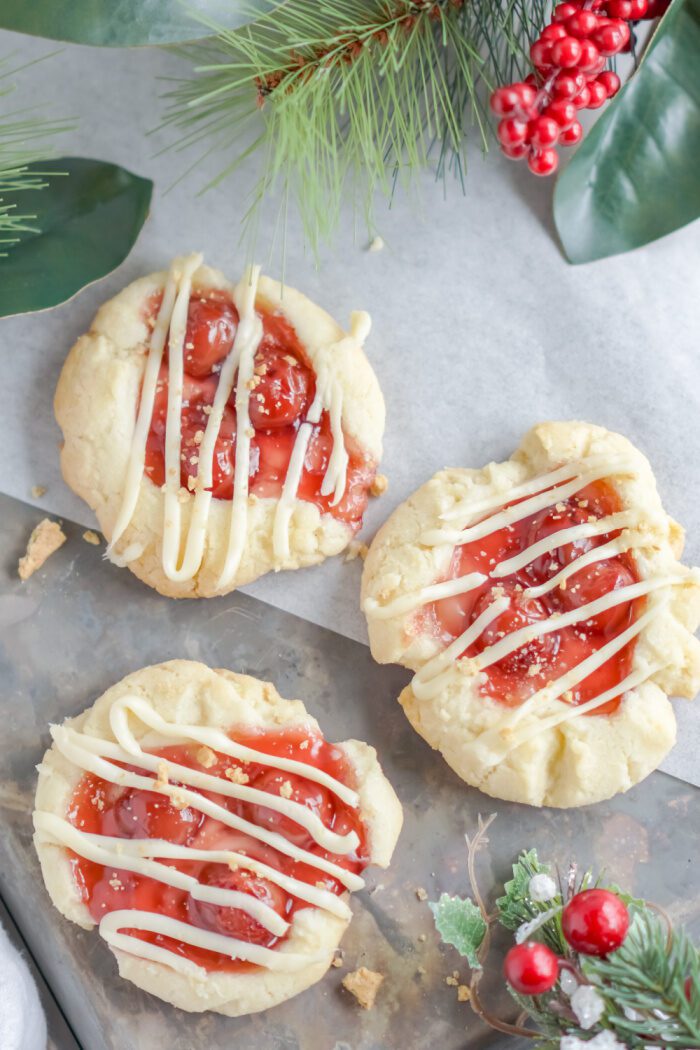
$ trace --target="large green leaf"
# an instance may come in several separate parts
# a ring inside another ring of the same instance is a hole
[[[148,214],[153,186],[152,182],[115,165],[85,158],[60,158],[28,166],[28,170],[47,170],[64,173],[51,178],[46,189],[15,192],[11,196],[18,213],[37,216],[32,222],[38,232],[22,233],[20,242],[9,250],[7,256],[0,258],[0,316],[45,309],[65,301],[86,285],[103,277],[119,265],[129,253]]]
[[[233,29],[253,20],[274,6],[273,0],[0,0],[0,27],[42,37],[76,43],[110,47],[165,44],[200,38],[205,35],[203,20]]]
[[[657,31],[638,70],[597,123],[558,180],[554,197],[554,218],[568,259],[577,264],[627,251],[654,240],[700,217],[700,0],[674,0]]]

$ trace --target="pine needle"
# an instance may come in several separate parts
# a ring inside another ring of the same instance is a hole
[[[71,125],[57,121],[48,121],[35,116],[35,108],[19,108],[7,111],[2,108],[3,101],[14,93],[16,86],[7,79],[28,68],[33,62],[9,69],[10,57],[0,60],[0,99],[0,257],[6,257],[8,248],[19,242],[22,234],[39,232],[35,224],[37,215],[19,213],[12,199],[13,194],[44,189],[48,184],[48,178],[59,173],[51,172],[28,171],[29,165],[46,156],[48,151],[43,146],[44,141],[49,137],[68,129]],[[40,61],[52,56],[48,55],[36,61]]]
[[[282,216],[295,206],[314,253],[336,227],[342,203],[349,200],[372,229],[375,194],[391,200],[397,188],[410,189],[416,172],[434,162],[437,176],[444,180],[449,172],[463,182],[466,166],[467,127],[472,126],[483,150],[489,143],[484,96],[493,85],[523,76],[528,69],[523,48],[543,23],[551,4],[543,0],[363,0],[287,0],[257,22],[232,32],[207,21],[216,37],[208,43],[176,49],[194,63],[193,77],[178,82],[166,95],[168,106],[164,123],[181,132],[175,148],[223,152],[222,168],[210,185],[217,184],[237,169],[252,152],[262,151],[266,161],[245,217],[244,230],[254,235],[261,203],[279,195]]]

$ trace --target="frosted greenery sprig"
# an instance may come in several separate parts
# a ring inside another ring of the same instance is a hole
[[[11,58],[0,59],[0,257],[4,257],[10,247],[19,241],[23,232],[36,232],[36,214],[19,213],[12,197],[17,193],[44,189],[48,184],[48,180],[55,172],[28,171],[28,166],[41,158],[45,158],[50,151],[45,144],[47,138],[68,129],[71,125],[62,121],[48,121],[36,115],[36,107],[6,108],[7,98],[14,95],[16,84],[8,79],[34,63],[28,63],[19,67],[9,68]]]
[[[169,92],[165,122],[180,131],[177,148],[196,147],[195,168],[201,155],[221,150],[229,154],[214,182],[220,182],[256,150],[263,154],[262,172],[246,212],[246,228],[254,237],[260,202],[276,196],[282,224],[291,207],[297,207],[313,250],[334,230],[342,201],[350,199],[372,229],[375,193],[391,198],[398,183],[408,187],[414,174],[433,160],[440,178],[452,172],[462,181],[466,170],[466,129],[471,123],[485,149],[489,132],[484,99],[491,86],[524,74],[527,68],[523,49],[551,6],[546,0],[315,0],[286,0],[267,15],[241,29],[229,31],[208,21],[214,40],[178,50],[195,64],[192,77],[179,81]]]

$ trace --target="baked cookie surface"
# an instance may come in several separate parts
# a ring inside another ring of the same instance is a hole
[[[345,549],[359,528],[382,451],[385,403],[362,347],[371,325],[367,313],[353,313],[348,333],[303,294],[250,270],[235,285],[193,255],[175,259],[170,269],[135,281],[99,310],[90,329],[72,348],[62,371],[55,398],[56,416],[64,436],[61,464],[66,483],[93,508],[108,542],[110,557],[166,596],[189,597],[221,595],[274,569],[292,569],[314,564]]]
[[[348,894],[364,884],[360,873],[369,864],[388,866],[403,820],[400,804],[379,766],[374,749],[358,741],[329,745],[301,702],[284,700],[269,683],[189,661],[173,661],[139,670],[111,688],[84,713],[52,729],[53,744],[41,761],[34,816],[35,843],[48,893],[61,914],[85,928],[97,927],[117,958],[120,975],[182,1010],[211,1010],[232,1016],[260,1011],[292,997],[323,977],[351,917]]]
[[[362,598],[373,656],[380,662],[399,662],[417,673],[399,699],[412,725],[466,782],[495,797],[536,805],[567,807],[596,802],[628,789],[655,769],[674,744],[676,725],[669,694],[692,698],[700,687],[700,644],[693,634],[700,620],[700,571],[679,564],[684,531],[664,512],[649,463],[628,439],[581,421],[535,425],[510,460],[477,470],[455,468],[440,471],[392,514],[373,541],[364,568]]]

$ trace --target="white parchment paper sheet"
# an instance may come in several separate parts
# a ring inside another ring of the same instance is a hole
[[[465,196],[451,184],[447,200],[426,173],[418,207],[400,199],[391,211],[379,205],[378,225],[387,247],[373,255],[354,236],[353,216],[347,210],[335,246],[325,253],[319,271],[303,248],[296,223],[290,226],[286,277],[345,323],[352,309],[369,309],[375,322],[367,348],[385,391],[388,419],[384,466],[391,488],[367,513],[366,539],[391,510],[437,469],[449,464],[475,466],[509,455],[528,426],[542,419],[581,418],[624,432],[650,456],[667,510],[688,528],[687,560],[700,559],[700,497],[696,482],[700,453],[700,228],[697,224],[633,254],[581,267],[568,267],[555,244],[550,215],[552,185],[493,155],[485,163],[474,153]],[[70,46],[22,76],[21,105],[35,103],[52,117],[79,117],[77,129],[61,139],[60,151],[116,161],[156,180],[152,213],[132,254],[117,272],[60,309],[2,321],[1,489],[28,501],[32,485],[48,487],[38,505],[92,526],[91,512],[62,484],[56,453],[60,436],[52,416],[52,393],[68,347],[86,328],[99,303],[137,276],[165,266],[175,253],[201,248],[209,262],[236,277],[244,262],[238,239],[245,192],[260,160],[254,160],[233,179],[202,197],[196,193],[217,171],[217,157],[204,160],[198,173],[165,192],[187,162],[176,154],[155,155],[168,136],[145,137],[162,115],[158,77],[187,70],[176,58],[154,50],[112,51]],[[357,601],[361,565],[337,559],[315,569],[265,578],[247,590],[268,602],[359,640],[367,637]],[[677,701],[679,743],[663,769],[699,785],[700,706]],[[15,51],[18,62],[50,52],[52,44],[0,32],[0,54]],[[263,240],[271,233],[272,217],[263,223]]]

